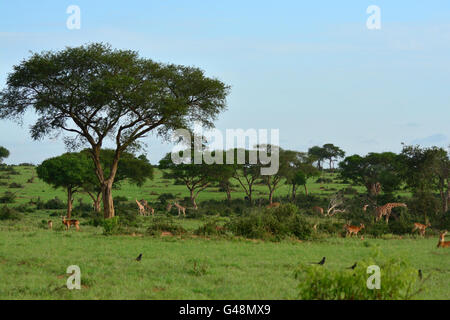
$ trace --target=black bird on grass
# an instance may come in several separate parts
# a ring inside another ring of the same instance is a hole
[[[141,261],[142,257],[142,253],[140,254],[139,255],[136,259],[136,261]]]
[[[347,268],[348,269],[352,269],[353,271],[356,267],[357,266],[357,262],[355,262],[352,266]]]
[[[423,278],[422,271],[420,268],[418,271],[418,275],[421,281]]]
[[[321,261],[317,263],[311,263],[313,264],[324,265],[326,258],[327,257],[323,257]]]

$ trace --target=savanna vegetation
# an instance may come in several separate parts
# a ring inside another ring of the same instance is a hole
[[[20,63],[8,77],[6,88],[0,94],[0,119],[21,120],[29,108],[39,116],[31,128],[31,138],[38,140],[46,136],[64,133],[67,146],[72,152],[48,159],[36,166],[31,164],[9,165],[1,164],[10,152],[0,147],[0,285],[0,299],[69,299],[73,298],[116,299],[448,299],[450,295],[450,253],[447,248],[437,247],[439,235],[450,227],[450,161],[448,151],[437,147],[404,146],[400,154],[389,152],[346,156],[345,151],[331,143],[311,147],[308,151],[286,150],[274,145],[256,145],[252,150],[233,149],[230,154],[244,154],[247,160],[258,151],[270,155],[276,154],[280,164],[276,173],[264,176],[262,161],[220,164],[173,163],[170,153],[157,164],[151,164],[143,154],[144,137],[153,132],[166,140],[176,128],[191,128],[196,121],[208,128],[225,108],[229,87],[217,79],[207,77],[197,68],[158,63],[141,57],[134,51],[115,50],[105,44],[93,44],[59,51],[36,54]],[[375,263],[384,269],[382,290],[369,292],[363,280],[367,278],[366,267]],[[65,287],[66,267],[75,264],[82,269],[82,290],[69,291]],[[196,150],[187,150],[187,159],[192,160]],[[104,148],[105,141],[113,141],[113,149]],[[221,158],[220,150],[213,150],[214,157]],[[78,233],[70,225],[80,227]]]

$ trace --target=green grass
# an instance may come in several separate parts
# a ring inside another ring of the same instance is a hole
[[[0,299],[293,299],[297,297],[296,282],[293,273],[298,263],[318,261],[325,255],[328,261],[324,267],[334,270],[342,269],[370,255],[375,247],[379,247],[386,256],[396,256],[408,259],[416,268],[422,269],[425,277],[432,276],[427,284],[428,290],[416,298],[423,299],[450,299],[450,251],[436,248],[436,239],[415,239],[393,240],[370,239],[366,240],[333,238],[318,242],[303,242],[285,241],[278,243],[239,239],[165,238],[142,236],[102,236],[100,228],[86,227],[80,232],[51,231],[31,227],[27,230],[11,230],[4,225],[0,234],[0,242],[4,244],[0,252]],[[81,268],[82,290],[71,290],[64,288],[68,276],[64,273],[69,265],[77,265]],[[140,252],[144,254],[141,262],[133,261]]]

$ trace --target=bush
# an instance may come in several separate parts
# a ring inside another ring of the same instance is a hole
[[[23,188],[25,187],[21,184],[14,182],[10,184],[9,183],[9,188]]]
[[[153,223],[151,225],[147,230],[148,235],[161,235],[162,232],[169,232],[173,234],[174,235],[179,235],[187,232],[186,231],[183,227],[182,227],[176,224],[171,219],[157,218],[159,219],[154,219]]]
[[[61,200],[57,197],[53,198],[55,199],[51,199],[48,201],[43,205],[44,209],[54,210],[59,209],[64,209],[66,208],[66,204]]]
[[[30,206],[25,204],[22,204],[14,208],[16,210],[23,213],[34,213],[36,211],[35,208],[34,208]]]
[[[300,265],[295,273],[295,277],[300,280],[299,287],[299,298],[307,300],[386,300],[409,299],[413,298],[422,288],[419,288],[418,281],[417,270],[407,262],[398,258],[387,259],[377,256],[358,262],[355,270],[329,270],[326,266],[312,265]],[[372,290],[367,288],[367,282],[369,275],[367,272],[367,266],[375,265],[379,266],[382,274],[381,281],[381,288]]]
[[[312,238],[312,226],[302,217],[298,213],[298,208],[292,204],[287,204],[274,209],[265,209],[261,211],[254,209],[247,214],[241,217],[237,217],[231,220],[226,226],[228,230],[232,231],[235,235],[250,238],[254,238],[276,240],[292,236],[304,240]]]
[[[0,208],[0,220],[21,220],[23,217],[23,215],[18,212],[14,209],[10,208],[6,206],[4,206]]]
[[[104,219],[103,222],[103,227],[104,231],[103,234],[106,235],[111,235],[118,234],[120,231],[120,218],[119,216],[115,216],[115,217],[108,219]]]
[[[167,204],[168,200],[172,200],[176,198],[172,193],[162,193],[162,194],[157,197],[159,198],[157,198],[161,205],[164,206]]]
[[[0,203],[4,204],[9,203],[13,203],[15,201],[16,197],[15,193],[11,193],[13,192],[6,191],[0,198]]]

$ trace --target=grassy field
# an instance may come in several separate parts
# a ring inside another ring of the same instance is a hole
[[[40,226],[41,221],[49,218],[49,211],[42,210],[32,213],[27,213],[21,221],[0,221],[0,299],[297,299],[298,291],[294,272],[298,264],[318,261],[324,256],[328,257],[324,267],[332,270],[341,270],[370,255],[377,247],[388,257],[400,257],[409,260],[413,266],[423,271],[424,277],[430,276],[426,290],[419,295],[417,299],[450,299],[450,250],[436,248],[437,237],[422,239],[418,237],[375,239],[326,238],[315,241],[293,241],[269,242],[236,238],[214,238],[196,237],[191,234],[180,237],[153,237],[141,234],[116,236],[103,236],[103,228],[84,225],[82,220],[82,230],[65,232],[56,217],[54,231],[46,230]],[[32,198],[50,199],[56,196],[64,200],[64,191],[52,189],[36,179],[32,184],[26,181],[34,175],[33,167],[19,167],[20,175],[13,175],[10,180],[25,185],[20,189],[10,189],[5,186],[0,187],[0,195],[7,190],[17,191],[18,197],[17,204],[27,202]],[[157,178],[141,188],[125,184],[114,194],[128,197],[130,201],[136,198],[154,199],[158,196],[149,192],[158,193],[167,192],[187,194],[182,186],[176,186],[160,178],[161,173],[157,171]],[[70,291],[65,286],[67,277],[66,268],[70,265],[78,265],[81,269],[82,289]],[[176,222],[191,231],[210,218],[198,219],[180,219]],[[223,200],[226,194],[212,190],[202,194],[203,199],[214,198]],[[144,228],[152,223],[152,217],[138,217]],[[312,183],[308,186],[314,192],[326,192],[317,184]],[[343,188],[345,184],[327,185],[328,188]],[[144,254],[141,262],[134,260],[140,252]],[[265,192],[264,186],[258,186],[259,192]],[[235,197],[244,196],[236,192]]]

